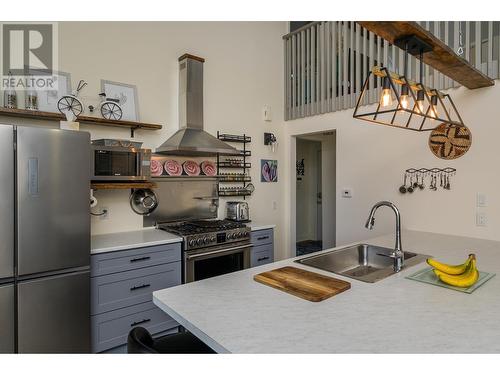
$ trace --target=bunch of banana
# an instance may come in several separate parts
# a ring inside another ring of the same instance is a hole
[[[470,254],[467,260],[463,264],[457,265],[450,265],[439,262],[437,260],[430,258],[427,259],[427,263],[434,268],[433,273],[443,282],[453,286],[467,288],[475,284],[479,277],[479,273],[476,267],[476,258],[475,254]]]

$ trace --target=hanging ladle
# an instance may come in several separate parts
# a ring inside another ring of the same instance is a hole
[[[400,186],[399,191],[400,193],[405,194],[407,191],[406,185],[407,181],[407,173],[405,173],[404,176],[404,182],[402,186]]]

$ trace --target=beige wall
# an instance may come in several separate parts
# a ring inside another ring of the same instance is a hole
[[[276,256],[280,258],[283,247],[283,193],[284,179],[281,173],[284,151],[280,144],[274,154],[263,143],[263,132],[274,132],[280,142],[283,138],[283,86],[282,37],[286,32],[287,24],[283,22],[116,22],[61,22],[59,26],[59,70],[72,73],[73,88],[81,78],[89,83],[81,94],[88,104],[96,103],[101,79],[116,81],[137,85],[141,120],[165,125],[161,131],[136,131],[136,138],[144,143],[144,147],[155,148],[178,129],[178,57],[187,52],[204,57],[206,61],[204,68],[204,108],[205,130],[215,135],[218,130],[231,133],[245,133],[252,136],[253,142],[249,145],[253,153],[251,174],[256,190],[249,200],[252,219],[257,222],[276,224]],[[96,191],[99,206],[95,210],[105,207],[109,209],[109,219],[92,218],[92,234],[141,229],[143,219],[131,211],[128,203],[129,191]],[[259,171],[260,158],[279,159],[278,183],[261,183]],[[129,130],[84,125],[83,129],[91,131],[92,138],[129,138]],[[262,107],[267,104],[272,108],[272,122],[262,121]],[[6,118],[1,122],[28,124],[32,121],[19,121]],[[224,199],[221,199],[221,211],[223,215]],[[58,124],[44,122],[47,127]]]
[[[472,91],[464,88],[449,90],[465,122],[472,132],[473,144],[469,152],[457,160],[447,161],[436,158],[428,149],[428,133],[418,133],[372,124],[352,118],[352,109],[286,122],[287,140],[286,146],[290,161],[286,167],[288,181],[293,181],[295,145],[294,135],[336,129],[337,141],[337,245],[368,238],[377,233],[393,231],[394,215],[389,210],[383,209],[378,214],[374,233],[365,229],[364,224],[370,208],[376,202],[383,199],[394,201],[401,209],[403,226],[411,229],[489,239],[500,240],[500,197],[497,192],[500,181],[498,146],[496,141],[500,135],[500,127],[497,120],[500,116],[500,107],[498,103],[500,88],[497,81],[497,86]],[[448,167],[457,168],[457,174],[451,181],[452,191],[424,191],[403,195],[398,192],[404,170],[411,167]],[[288,244],[294,237],[294,206],[289,205],[285,216],[289,219],[287,238]],[[486,212],[488,221],[488,227],[476,227],[475,222],[476,211]],[[476,192],[487,194],[487,208],[476,209]],[[341,190],[344,186],[351,188],[354,195],[351,199],[341,198]],[[287,202],[295,201],[294,183],[287,190]]]

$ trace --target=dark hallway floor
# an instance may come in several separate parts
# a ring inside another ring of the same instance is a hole
[[[304,240],[306,241],[301,241],[296,243],[296,255],[298,256],[312,253],[318,251],[322,250],[322,241],[310,240]]]

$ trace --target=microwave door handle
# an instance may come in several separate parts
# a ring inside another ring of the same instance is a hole
[[[254,246],[251,244],[245,244],[247,245],[243,245],[229,248],[225,249],[221,249],[202,253],[190,255],[187,255],[186,259],[188,260],[192,260],[210,255],[221,254],[221,253],[232,252],[236,250],[248,248],[252,248]]]

